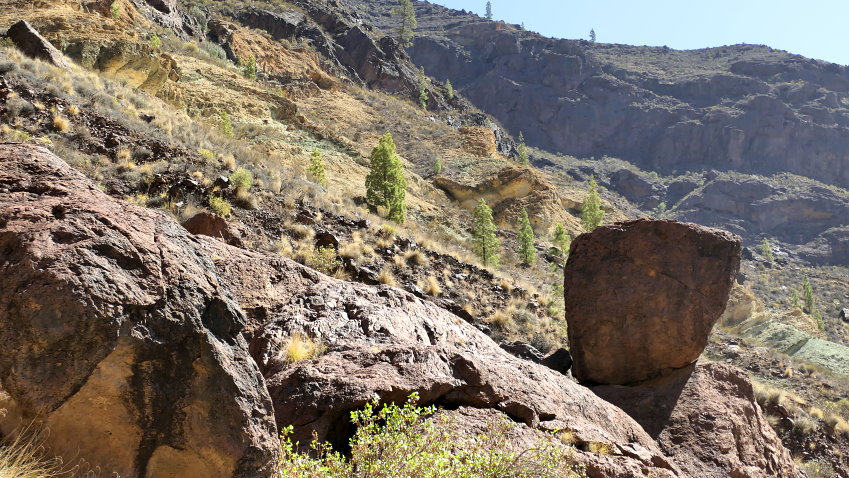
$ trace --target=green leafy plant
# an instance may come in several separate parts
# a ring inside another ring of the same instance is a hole
[[[473,221],[471,231],[473,239],[473,251],[485,266],[497,266],[499,261],[498,252],[500,245],[499,241],[496,235],[496,228],[493,222],[492,211],[482,197],[473,211]]]
[[[219,115],[219,125],[221,130],[224,135],[229,136],[234,136],[234,130],[231,116],[226,112],[221,112]]]
[[[528,154],[524,136],[520,131],[518,140],[519,142],[517,147],[518,153],[518,160],[520,164],[525,165],[529,165],[529,156]]]
[[[435,157],[433,164],[433,168],[434,174],[439,174],[443,171],[444,167],[444,165],[441,159],[437,157],[436,159]]]
[[[112,18],[117,19],[119,19],[122,15],[122,11],[121,7],[117,1],[113,1],[110,5],[110,11]]]
[[[328,246],[326,247],[315,247],[311,248],[304,258],[304,265],[328,275],[332,274],[338,270],[342,265],[342,264],[337,255],[336,250],[332,247]]]
[[[450,79],[447,79],[445,85],[446,93],[449,100],[453,99],[454,97],[454,89]]]
[[[529,218],[528,214],[526,209],[523,209],[519,219],[519,229],[517,238],[519,245],[519,255],[524,265],[529,266],[536,262],[537,252],[534,243],[534,233]]]
[[[601,200],[597,190],[598,186],[593,175],[591,176],[588,187],[588,192],[582,206],[581,215],[582,223],[586,231],[591,232],[601,224],[603,217],[605,213],[601,207]]]
[[[567,234],[562,223],[558,223],[555,227],[552,239],[552,244],[557,248],[559,257],[561,260],[565,260],[568,255],[571,242],[571,238],[568,233]]]
[[[464,436],[458,433],[456,421],[446,414],[439,414],[434,406],[418,407],[418,393],[413,393],[404,405],[389,404],[381,407],[377,399],[366,404],[363,409],[351,412],[351,421],[358,429],[350,441],[350,459],[343,456],[326,443],[320,443],[314,439],[310,445],[311,455],[297,453],[298,444],[291,441],[292,427],[282,429],[281,450],[277,473],[279,478],[343,478],[358,477],[381,478],[577,478],[585,475],[582,469],[572,465],[571,449],[563,445],[552,434],[542,438],[535,447],[523,449],[510,443],[509,435],[514,425],[505,418],[489,420],[484,431],[473,436]]]
[[[372,151],[370,157],[370,171],[366,179],[366,195],[368,203],[375,207],[385,207],[388,211],[388,218],[398,223],[403,223],[406,219],[406,190],[407,184],[403,172],[403,165],[400,158],[397,154],[395,144],[391,134],[388,132],[380,138],[379,143]]]
[[[209,206],[212,211],[216,214],[223,217],[229,217],[232,211],[232,207],[230,203],[225,199],[217,196],[213,196],[209,198]]]
[[[243,67],[243,76],[247,78],[252,80],[256,80],[258,76],[258,67],[257,62],[255,56],[251,55],[246,63]]]
[[[155,33],[151,36],[150,41],[150,45],[152,49],[156,50],[160,50],[162,45],[162,42],[160,37]]]
[[[768,238],[763,238],[763,239],[759,246],[760,251],[762,256],[771,264],[773,264],[775,259],[774,260],[773,249],[771,243]]]

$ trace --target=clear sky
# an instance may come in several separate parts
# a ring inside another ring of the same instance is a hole
[[[594,29],[599,42],[638,45],[667,46],[677,49],[690,49],[743,43],[762,44],[805,56],[847,65],[849,61],[849,0],[491,0],[494,19],[519,24],[524,23],[527,29],[552,37],[575,39],[588,37],[590,29]],[[486,0],[429,0],[435,3],[484,15]]]

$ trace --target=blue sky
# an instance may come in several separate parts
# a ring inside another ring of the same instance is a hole
[[[577,0],[492,0],[494,19],[519,24],[524,22],[526,28],[549,36],[572,39],[588,37],[590,29],[596,30],[598,42],[662,46],[680,49],[689,49],[743,43],[762,44],[810,57],[847,65],[849,61],[849,0]],[[431,0],[431,2],[457,9],[464,9],[483,15],[487,0]]]

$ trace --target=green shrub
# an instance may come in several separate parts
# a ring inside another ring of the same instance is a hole
[[[120,6],[117,1],[113,1],[110,6],[110,12],[112,17],[116,19],[120,18],[122,14],[122,11]]]
[[[155,33],[151,37],[150,41],[150,45],[152,49],[156,50],[160,50],[162,45],[162,42],[160,37]]]
[[[209,198],[209,205],[213,212],[223,217],[229,217],[231,214],[232,208],[230,203],[226,199],[216,196],[214,196]]]
[[[229,136],[233,136],[234,132],[232,120],[230,116],[227,112],[221,112],[219,116],[220,118],[220,127],[224,135]]]
[[[304,265],[329,275],[332,274],[342,266],[342,262],[338,259],[336,251],[333,247],[320,247],[311,249],[304,259]]]
[[[244,65],[243,70],[243,75],[247,78],[252,80],[256,80],[258,75],[258,68],[256,59],[253,55],[249,57],[248,62]]]
[[[351,421],[358,429],[350,441],[350,459],[333,450],[331,446],[313,441],[310,446],[314,458],[296,451],[298,444],[291,441],[292,426],[282,430],[282,448],[276,476],[291,478],[342,478],[355,477],[406,478],[575,478],[585,476],[583,471],[571,464],[570,450],[557,441],[553,435],[541,440],[536,448],[520,449],[510,443],[509,434],[514,424],[505,418],[490,421],[485,431],[474,436],[463,436],[457,433],[457,422],[448,415],[436,413],[436,407],[417,407],[418,394],[413,393],[406,404],[399,406],[392,404],[379,408],[377,399],[367,404],[363,410],[351,412]]]
[[[251,172],[246,169],[242,168],[238,168],[229,177],[230,181],[234,188],[238,191],[249,191],[253,184],[253,176]]]

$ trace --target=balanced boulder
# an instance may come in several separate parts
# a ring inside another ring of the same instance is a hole
[[[30,423],[50,430],[45,447],[73,464],[79,458],[106,475],[129,478],[200,477],[271,477],[277,442],[272,405],[261,374],[249,354],[241,332],[247,318],[219,280],[211,260],[199,252],[197,240],[165,214],[114,200],[99,190],[95,184],[44,148],[28,145],[0,144],[0,347],[0,382],[7,398],[0,406],[7,410],[0,420],[0,432],[5,436]]]
[[[694,362],[704,349],[713,326],[723,312],[740,264],[741,238],[728,232],[674,221],[645,219],[608,225],[577,237],[573,242],[565,273],[565,296],[569,341],[574,362],[572,370],[578,381],[602,384],[629,384],[652,378]]]

